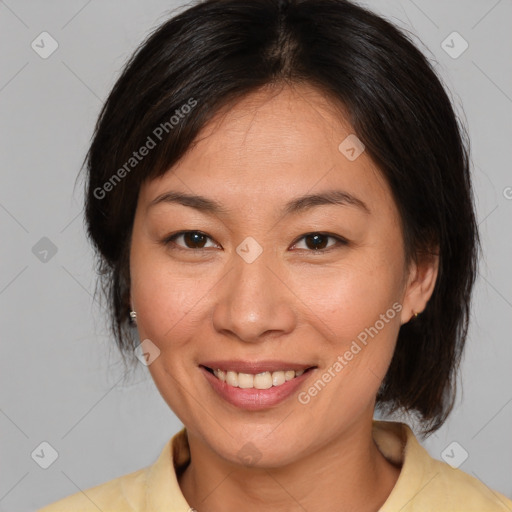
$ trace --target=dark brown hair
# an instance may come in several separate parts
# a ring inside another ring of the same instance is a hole
[[[379,407],[389,412],[403,410],[419,415],[425,432],[434,431],[443,423],[454,404],[456,375],[468,329],[471,290],[475,279],[479,242],[470,177],[468,139],[442,84],[431,65],[405,32],[373,13],[347,0],[208,0],[192,5],[157,28],[129,59],[101,111],[86,159],[86,230],[97,251],[100,282],[107,297],[115,338],[123,356],[132,354],[136,341],[129,326],[129,248],[135,209],[141,182],[164,174],[191,145],[203,126],[222,108],[263,87],[305,83],[314,87],[346,109],[355,132],[391,187],[401,217],[407,262],[439,248],[440,268],[434,292],[423,314],[401,327],[393,360],[376,399]],[[143,158],[135,158],[134,151],[151,145],[150,138],[155,144]]]

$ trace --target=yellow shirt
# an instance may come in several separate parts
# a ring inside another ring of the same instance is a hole
[[[445,463],[432,458],[419,443],[410,428],[402,423],[373,420],[373,439],[383,455],[390,461],[401,465],[401,472],[394,488],[379,512],[512,512],[512,501],[501,494],[488,488],[477,479]],[[158,458],[152,465],[67,497],[42,508],[38,512],[137,512],[190,512],[191,508],[186,501],[179,486],[177,476],[191,461],[186,432],[184,427],[169,440]]]

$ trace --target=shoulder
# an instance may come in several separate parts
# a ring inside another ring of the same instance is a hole
[[[148,468],[144,468],[116,478],[104,483],[76,493],[59,500],[40,509],[36,512],[97,512],[101,510],[105,512],[110,511],[120,512],[137,510],[142,508],[145,496]]]
[[[156,510],[189,510],[189,507],[181,492],[177,478],[176,469],[187,463],[189,455],[187,437],[184,427],[166,443],[157,459],[150,465],[138,470],[113,479],[104,483],[73,494],[41,508],[36,512],[113,512],[152,512]]]
[[[374,427],[375,440],[380,450],[387,459],[396,464],[401,464],[401,473],[390,495],[379,512],[424,512],[433,510],[445,512],[512,512],[512,501],[500,493],[488,487],[478,479],[459,469],[454,468],[445,462],[433,458],[419,442],[410,428],[406,424],[393,422],[375,422]]]
[[[449,464],[427,456],[431,459],[431,472],[429,476],[430,481],[425,482],[425,496],[433,498],[449,510],[469,512],[473,511],[506,512],[512,511],[512,501],[502,494],[490,488],[477,478],[459,469],[452,468]]]

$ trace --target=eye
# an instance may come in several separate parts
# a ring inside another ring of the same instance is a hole
[[[162,242],[165,245],[173,244],[180,250],[198,250],[206,248],[207,240],[213,240],[207,235],[199,231],[181,231],[165,238]],[[299,240],[304,240],[307,252],[324,252],[328,251],[337,245],[347,245],[348,241],[339,236],[326,233],[318,233],[314,232],[303,235]],[[334,240],[334,244],[328,245],[328,239]],[[297,248],[298,242],[294,242],[293,248]],[[182,239],[183,244],[176,241]]]
[[[327,233],[310,233],[302,236],[299,240],[303,240],[306,245],[306,249],[309,249],[309,252],[324,252],[329,250],[337,245],[347,245],[348,243],[346,240],[336,235],[332,235]],[[335,243],[331,245],[326,245],[329,239],[335,240]],[[293,247],[297,247],[295,243]]]
[[[179,249],[187,250],[188,249],[196,250],[205,248],[206,240],[212,240],[207,235],[199,231],[181,231],[164,239],[163,242],[166,245],[170,243],[177,245]],[[186,247],[184,247],[180,244],[175,243],[178,239],[182,239]]]

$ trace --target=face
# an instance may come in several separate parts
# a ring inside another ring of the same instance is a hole
[[[219,114],[206,126],[188,153],[162,177],[145,183],[140,190],[133,229],[130,259],[131,297],[141,340],[149,339],[161,352],[148,367],[161,395],[191,433],[221,458],[237,463],[252,456],[254,463],[281,465],[316,450],[371,419],[377,391],[391,360],[400,325],[411,317],[402,235],[398,213],[388,186],[367,154],[348,138],[354,129],[317,90],[303,86],[272,93],[261,91],[245,97],[239,104]],[[201,196],[205,201],[179,198],[178,194]],[[297,200],[307,194],[321,197]]]

